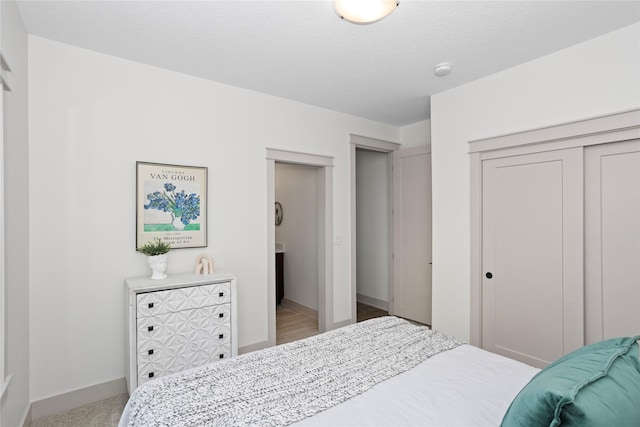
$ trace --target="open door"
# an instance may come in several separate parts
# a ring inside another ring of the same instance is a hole
[[[430,145],[393,151],[393,233],[394,237],[393,268],[393,314],[431,326],[432,310],[432,263],[431,241],[432,237],[431,222],[431,160]]]

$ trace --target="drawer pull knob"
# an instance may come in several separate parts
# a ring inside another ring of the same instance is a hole
[[[224,334],[219,334],[219,339],[223,339],[224,338]]]
[[[154,353],[154,351],[155,350],[152,349],[148,350],[148,354],[151,355],[155,354]]]
[[[219,297],[223,297],[224,296],[224,292],[219,292]]]
[[[225,317],[224,316],[224,314],[223,313],[219,313],[219,318]]]
[[[148,308],[153,308],[154,307],[154,303],[149,303],[148,306]]]
[[[148,375],[149,378],[153,378],[154,377],[154,373],[152,372],[151,371]]]
[[[224,354],[220,354],[219,357],[221,359],[225,358],[224,357]]]
[[[154,327],[152,326],[148,326],[148,331],[153,331]]]

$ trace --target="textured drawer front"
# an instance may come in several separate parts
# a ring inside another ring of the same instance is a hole
[[[231,349],[230,342],[223,345],[217,345],[213,344],[209,341],[204,341],[199,344],[203,348],[195,349],[188,348],[176,349],[163,349],[160,351],[155,351],[151,354],[138,354],[138,384],[142,384],[150,380],[170,374],[193,368],[207,364],[227,359],[231,357]],[[189,347],[193,347],[192,343]]]
[[[149,341],[145,348],[138,351],[137,356],[139,361],[150,361],[163,360],[168,357],[172,358],[182,354],[187,354],[194,352],[206,350],[213,353],[218,352],[226,353],[228,347],[230,350],[231,341],[230,336],[224,328],[220,328],[216,334],[208,338],[202,339],[197,341],[180,343],[176,345],[163,346],[153,341]]]
[[[221,305],[212,306],[142,318],[137,318],[137,352],[143,352],[152,349],[167,347],[178,347],[203,340],[209,340],[216,341],[229,339],[231,330],[230,313],[230,303]]]
[[[136,300],[138,318],[158,315],[201,307],[230,303],[230,282],[188,287],[138,294]]]
[[[138,317],[137,322],[137,372],[139,385],[155,378],[214,362],[226,359],[231,357],[231,322],[230,315],[231,303],[203,307],[145,317]]]

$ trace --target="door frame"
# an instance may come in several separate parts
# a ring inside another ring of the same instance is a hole
[[[267,283],[268,347],[276,346],[276,307],[275,258],[275,166],[276,162],[295,164],[318,167],[319,182],[318,219],[319,225],[318,246],[318,331],[323,332],[334,329],[333,272],[333,157],[275,149],[267,148]]]
[[[351,195],[350,199],[351,207],[350,227],[351,231],[350,239],[351,245],[350,257],[351,283],[351,323],[357,323],[357,248],[356,225],[357,220],[356,209],[357,192],[356,183],[356,148],[387,153],[388,201],[388,240],[389,244],[388,277],[389,283],[388,310],[389,314],[393,314],[393,241],[392,193],[393,189],[392,171],[393,163],[392,153],[400,148],[400,144],[392,142],[368,137],[354,134],[350,134],[350,185]]]
[[[483,161],[495,158],[570,148],[587,146],[640,138],[640,108],[624,111],[530,130],[478,140],[469,141],[468,150],[470,157],[470,344],[482,348],[482,222],[482,181]]]

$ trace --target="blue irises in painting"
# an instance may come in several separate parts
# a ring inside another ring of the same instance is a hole
[[[176,191],[176,186],[171,183],[164,183],[164,192],[156,191],[147,195],[149,203],[144,205],[144,209],[153,209],[171,213],[174,227],[178,219],[184,226],[188,225],[193,220],[197,219],[200,214],[200,198],[196,193],[186,194],[184,190]]]

